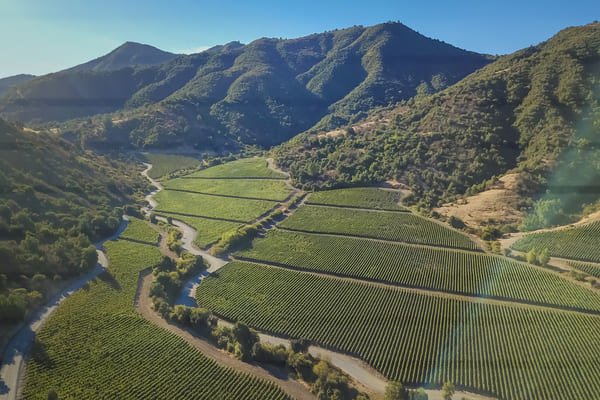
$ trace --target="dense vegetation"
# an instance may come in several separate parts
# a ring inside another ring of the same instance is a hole
[[[591,224],[568,228],[552,231],[529,234],[520,239],[510,247],[516,250],[527,252],[533,249],[541,250],[547,248],[551,256],[587,261],[600,262],[600,249],[598,245],[600,236],[600,222],[595,222]]]
[[[301,207],[279,225],[281,228],[319,233],[328,233],[348,235],[412,243],[417,243],[472,250],[480,250],[477,245],[465,235],[435,222],[408,212],[395,212],[356,210],[313,205]]]
[[[597,369],[598,353],[590,350],[600,347],[600,321],[598,317],[580,313],[535,309],[528,306],[496,305],[453,299],[444,295],[429,296],[409,290],[386,288],[371,284],[322,277],[304,273],[238,262],[234,262],[221,269],[217,275],[205,278],[197,291],[197,304],[231,320],[241,320],[258,329],[299,338],[306,338],[325,346],[330,346],[361,357],[389,378],[408,384],[427,384],[439,386],[450,380],[458,386],[492,394],[504,399],[555,398],[589,399],[600,391],[600,377]]]
[[[279,143],[309,128],[327,116],[319,125],[336,126],[358,118],[371,108],[410,98],[418,93],[434,92],[454,83],[489,62],[488,57],[460,49],[439,41],[427,38],[399,23],[390,23],[369,27],[356,26],[290,40],[262,38],[246,45],[234,42],[196,54],[181,56],[160,65],[143,68],[128,68],[115,71],[67,71],[38,78],[19,87],[19,95],[12,93],[0,100],[0,113],[6,117],[26,121],[62,121],[79,118],[59,127],[63,132],[75,134],[85,143],[95,146],[117,145],[146,147],[187,144],[202,148],[218,149],[237,147],[242,143],[266,146]]]
[[[148,163],[152,164],[152,168],[148,172],[148,176],[154,179],[159,179],[171,173],[185,169],[189,169],[197,167],[201,164],[197,158],[186,156],[172,154],[150,153],[142,153],[143,160]]]
[[[35,75],[23,74],[12,76],[0,79],[0,96],[2,96],[10,91],[14,87],[31,80],[35,78]]]
[[[147,185],[141,177],[136,165],[81,150],[66,141],[46,132],[34,132],[0,120],[0,239],[0,323],[7,324],[21,320],[27,310],[42,303],[64,280],[77,276],[85,270],[96,265],[96,252],[91,243],[114,233],[121,223],[121,215],[127,211],[134,212],[136,207],[124,206],[128,203],[134,203],[147,189]]]
[[[254,241],[250,249],[236,253],[236,257],[258,262],[265,262],[298,269],[321,272],[413,287],[484,297],[489,297],[589,311],[600,313],[600,295],[573,283],[549,271],[510,260],[506,258],[487,254],[446,249],[437,249],[393,243],[387,243],[354,238],[338,237],[276,230]]]
[[[580,205],[598,200],[593,186],[600,176],[599,164],[588,161],[599,157],[597,146],[593,146],[600,121],[599,93],[600,23],[565,29],[547,41],[500,58],[439,93],[429,96],[418,96],[398,106],[383,110],[365,122],[356,123],[337,135],[302,134],[275,150],[277,164],[289,169],[294,182],[307,188],[325,188],[364,184],[389,179],[396,179],[410,186],[414,195],[409,200],[427,207],[435,206],[477,187],[494,176],[518,167],[521,194],[550,193],[534,205],[533,217],[524,224],[524,230],[555,223],[563,216],[582,211]],[[544,207],[552,210],[543,213]]]
[[[399,205],[401,194],[396,191],[374,188],[364,187],[366,188],[357,188],[341,189],[329,191],[324,191],[313,193],[306,201],[307,204],[335,205],[350,207],[368,208],[395,211],[407,211],[407,209]]]
[[[137,314],[133,306],[140,271],[160,261],[161,257],[158,248],[122,240],[105,244],[110,265],[108,271],[66,300],[39,333],[28,365],[24,399],[46,399],[50,392],[55,392],[59,398],[93,399],[98,398],[125,399],[169,398],[193,398],[288,399],[287,395],[272,384],[218,366],[179,337],[153,325]]]

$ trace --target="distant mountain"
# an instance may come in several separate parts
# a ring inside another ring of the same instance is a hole
[[[584,26],[567,28],[547,41],[502,57],[472,74],[456,84],[432,96],[419,96],[398,106],[383,110],[366,120],[353,124],[351,128],[328,133],[302,134],[276,149],[278,164],[289,169],[296,183],[311,189],[362,184],[391,179],[400,181],[410,186],[414,194],[413,199],[426,207],[435,206],[465,193],[472,194],[485,189],[487,180],[511,171],[518,174],[517,190],[536,200],[536,193],[542,193],[544,198],[533,204],[532,214],[537,221],[524,221],[533,228],[554,223],[543,209],[553,209],[558,217],[580,212],[582,205],[597,202],[600,197],[597,187],[600,173],[600,22]],[[524,198],[520,208],[532,206]]]
[[[10,91],[14,87],[26,82],[30,81],[36,77],[35,75],[23,74],[12,76],[0,79],[0,96],[2,96]]]
[[[171,60],[179,56],[176,54],[166,52],[149,45],[132,42],[127,42],[109,53],[93,60],[62,71],[65,72],[88,71],[114,71],[130,67],[148,66],[160,64]]]
[[[262,38],[246,45],[235,42],[210,49],[202,53],[179,57],[158,66],[114,71],[67,71],[42,77],[19,87],[19,93],[0,98],[0,114],[10,119],[29,121],[63,121],[79,118],[61,126],[62,131],[70,136],[77,136],[85,143],[96,146],[132,145],[140,147],[190,144],[202,148],[234,148],[243,144],[257,144],[266,146],[279,143],[315,125],[330,127],[342,125],[361,118],[369,109],[409,98],[419,93],[432,93],[458,81],[491,61],[489,57],[460,49],[439,41],[427,38],[399,23],[387,23],[365,28],[359,26],[288,40]]]

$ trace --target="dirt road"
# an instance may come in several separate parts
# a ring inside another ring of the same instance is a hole
[[[108,261],[102,249],[103,245],[106,241],[116,239],[125,229],[129,220],[124,216],[123,222],[116,233],[102,241],[94,244],[97,249],[98,257],[98,263],[95,268],[85,275],[72,282],[69,286],[51,300],[42,308],[36,312],[29,322],[12,338],[8,345],[4,355],[0,369],[0,400],[15,400],[21,398],[21,394],[26,367],[26,362],[36,333],[51,316],[61,303],[68,297],[84,286],[88,282],[96,277],[108,267]]]

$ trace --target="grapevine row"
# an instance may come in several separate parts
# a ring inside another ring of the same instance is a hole
[[[219,271],[219,275],[206,278],[197,291],[197,302],[230,320],[241,320],[259,329],[293,337],[304,337],[325,346],[359,356],[389,378],[416,385],[440,385],[446,381],[451,381],[462,387],[491,394],[504,399],[589,399],[600,393],[600,318],[584,314],[534,309],[527,307],[478,303],[437,296],[429,296],[405,290],[317,276],[305,273],[238,262],[233,262]]]
[[[263,238],[256,239],[250,249],[237,253],[237,257],[266,262],[284,266],[416,287],[476,296],[518,300],[524,302],[600,312],[600,296],[587,288],[582,287],[546,270],[498,256],[488,254],[446,249],[436,249],[398,243],[380,242],[369,240],[276,230],[270,232]]]
[[[283,228],[310,232],[344,234],[353,236],[378,238],[387,240],[426,244],[454,248],[460,248],[470,250],[479,250],[478,246],[466,236],[442,225],[411,213],[373,211],[316,206],[305,206],[296,211],[279,226]]]

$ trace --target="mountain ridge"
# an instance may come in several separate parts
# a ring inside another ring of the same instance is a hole
[[[20,96],[6,96],[0,100],[0,114],[7,118],[39,122],[72,120],[59,129],[93,146],[102,146],[113,142],[136,147],[168,146],[186,143],[202,148],[239,147],[248,144],[267,146],[279,143],[307,129],[332,112],[336,118],[329,118],[326,124],[339,126],[357,118],[373,107],[408,99],[420,91],[433,92],[457,81],[490,61],[488,56],[466,51],[437,40],[427,38],[400,23],[387,23],[369,27],[358,26],[292,39],[261,38],[246,45],[232,43],[196,54],[181,56],[157,66],[99,73],[74,71],[43,78],[19,87]],[[396,52],[404,57],[395,57]]]

